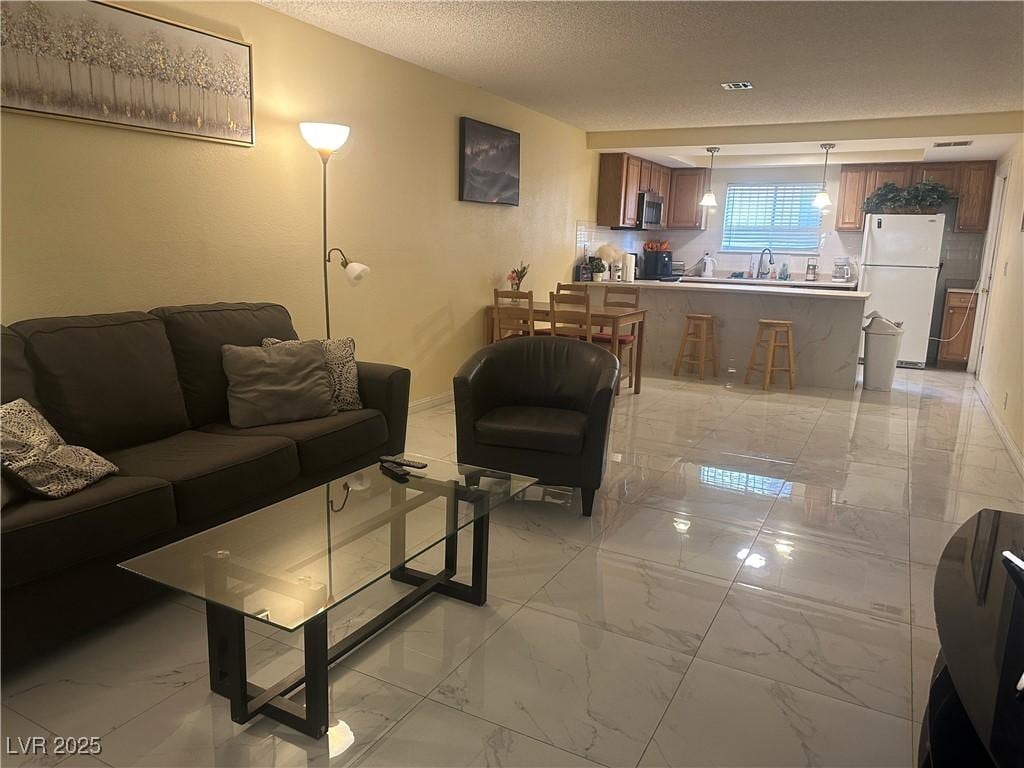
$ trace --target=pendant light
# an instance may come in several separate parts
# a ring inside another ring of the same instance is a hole
[[[832,207],[832,202],[826,188],[826,177],[829,151],[833,149],[837,146],[833,143],[823,143],[819,145],[825,152],[825,156],[821,189],[816,194],[812,203],[813,207],[820,209],[823,214],[829,212]]]
[[[701,207],[717,207],[717,202],[716,197],[713,191],[712,184],[713,165],[715,153],[720,152],[720,147],[707,147],[706,150],[711,156],[711,160],[705,192],[699,204]]]

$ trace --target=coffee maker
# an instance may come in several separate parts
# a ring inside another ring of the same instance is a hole
[[[672,251],[654,251],[644,249],[643,254],[640,279],[649,280],[657,280],[663,277],[672,277]]]

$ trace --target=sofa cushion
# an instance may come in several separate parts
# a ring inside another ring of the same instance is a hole
[[[534,406],[501,406],[486,413],[475,422],[476,439],[483,444],[575,455],[580,454],[583,449],[586,425],[586,415],[576,411]]]
[[[332,395],[332,402],[336,410],[358,410],[364,406],[360,398],[358,367],[355,357],[355,341],[351,336],[339,339],[321,339],[316,341],[323,347],[327,371],[331,381]],[[262,343],[264,347],[272,347],[278,345],[294,345],[308,343],[301,341],[283,341],[273,338],[265,338]]]
[[[332,403],[332,389],[322,346],[316,341],[281,344],[271,347],[242,347],[225,344],[222,349],[224,371],[228,380],[227,398],[231,425],[241,428],[254,427],[324,417],[337,412]]]
[[[85,447],[67,445],[43,416],[23,398],[0,405],[0,447],[3,471],[10,474],[26,489],[41,496],[51,498],[63,498],[81,490],[109,475],[117,473],[117,466]]]
[[[68,443],[102,451],[154,441],[188,428],[188,421],[171,349],[162,321],[141,311],[114,314],[27,320],[12,324],[12,328],[25,339],[28,360],[32,367],[43,414]]]
[[[5,506],[0,517],[0,551],[2,555],[2,577],[5,588],[29,582],[88,560],[121,551],[150,537],[173,529],[177,522],[171,486],[165,481],[149,477],[115,477],[107,478],[81,491],[61,499],[47,500],[31,498]]]
[[[195,427],[228,420],[227,381],[222,364],[221,345],[260,346],[266,336],[286,340],[298,338],[287,310],[281,305],[262,303],[219,303],[215,304],[156,308],[150,312],[163,320],[172,348],[191,425]]]
[[[121,475],[159,477],[172,483],[179,522],[191,523],[229,512],[247,502],[272,493],[299,475],[299,464],[295,443],[285,438],[268,436],[238,437],[189,430],[155,442],[110,452],[105,456],[119,466]]]
[[[389,437],[388,426],[382,413],[374,408],[339,412],[334,415],[316,419],[242,429],[237,429],[226,423],[220,423],[204,427],[203,431],[219,434],[241,436],[266,436],[270,435],[289,438],[297,444],[300,464],[304,475],[316,475],[375,449],[385,447]]]
[[[18,399],[23,399],[38,409],[40,405],[35,388],[33,375],[26,357],[24,338],[5,326],[0,326],[0,402],[5,403]]]

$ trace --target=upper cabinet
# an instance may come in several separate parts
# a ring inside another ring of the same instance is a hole
[[[987,228],[995,168],[995,161],[928,163],[847,164],[841,167],[839,193],[836,208],[835,227],[836,231],[863,231],[864,215],[861,209],[864,200],[879,187],[888,182],[904,187],[924,181],[936,181],[949,189],[952,196],[958,198],[953,231],[984,233]]]
[[[679,168],[671,169],[667,219],[666,226],[670,228],[687,229],[703,229],[705,220],[704,209],[699,204],[703,195],[707,168]]]
[[[864,222],[864,214],[860,208],[867,196],[867,179],[872,166],[866,165],[841,165],[839,190],[835,216],[835,230],[840,231],[862,231]]]
[[[663,202],[662,211],[661,226],[668,227],[668,215],[670,199],[671,173],[671,169],[658,165],[654,165],[652,172],[652,191],[661,197]]]
[[[597,224],[605,226],[636,226],[636,205],[640,182],[641,159],[622,153],[600,154],[597,211]]]
[[[960,163],[924,163],[914,166],[914,171],[912,183],[916,184],[921,182],[930,181],[944,185],[954,196],[959,196],[960,184]]]
[[[980,161],[961,164],[960,181],[960,193],[957,209],[955,231],[981,233],[987,230],[994,181],[995,161]]]
[[[625,153],[606,153],[600,155],[598,190],[597,225],[613,227],[632,227],[637,225],[637,193],[643,191],[660,195],[664,202],[662,209],[662,226],[667,226],[670,191],[671,169],[641,158]]]
[[[873,165],[870,168],[867,179],[867,194],[869,195],[879,187],[887,183],[893,183],[900,187],[906,187],[912,184],[914,166],[910,164],[889,163]]]

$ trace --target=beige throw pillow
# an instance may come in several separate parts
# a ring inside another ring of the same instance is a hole
[[[67,445],[56,431],[37,410],[24,399],[18,399],[0,406],[0,458],[3,470],[28,490],[48,498],[62,498],[82,489],[119,470],[115,465],[87,448]]]
[[[272,347],[245,347],[230,345],[222,345],[222,363],[228,382],[227,396],[230,422],[236,429],[317,418],[333,414],[336,410],[331,401],[331,382],[326,367],[323,349],[318,342],[310,341],[287,345],[283,344]]]
[[[317,340],[324,350],[327,368],[332,383],[332,401],[336,409],[343,411],[363,408],[359,393],[357,364],[355,357],[355,340],[349,337],[338,339],[329,339]],[[264,347],[284,344],[290,345],[308,342],[284,341],[274,338],[264,338],[262,343]]]

